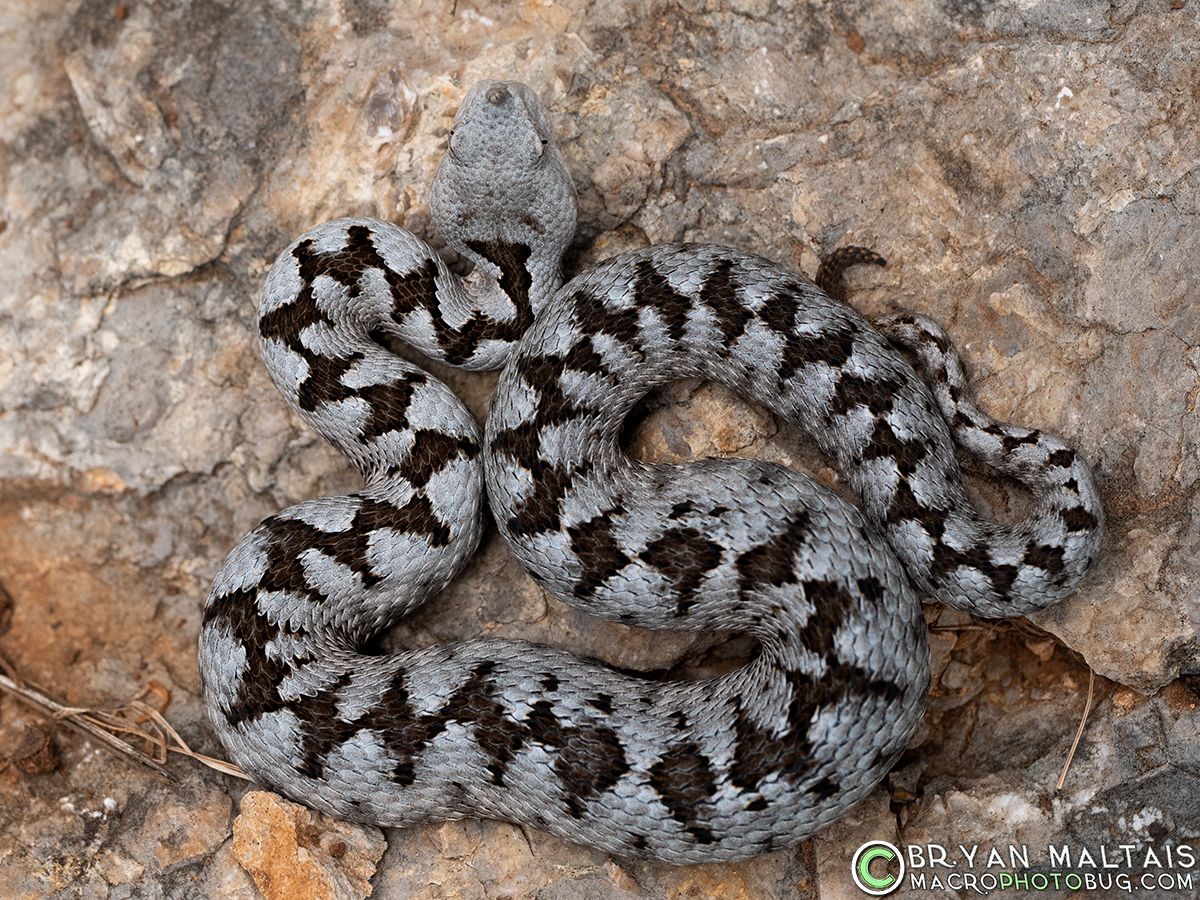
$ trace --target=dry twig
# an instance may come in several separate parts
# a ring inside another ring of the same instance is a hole
[[[1084,730],[1093,700],[1095,672],[1089,666],[1089,688],[1084,710],[1073,742],[1069,751],[1061,774],[1054,790],[1061,790],[1066,778],[1068,770]]]
[[[173,778],[164,767],[168,752],[181,753],[225,774],[250,780],[239,768],[227,762],[194,752],[161,714],[169,699],[167,690],[153,681],[137,695],[111,711],[65,706],[46,694],[22,682],[10,665],[0,657],[0,665],[9,675],[0,674],[0,689],[45,716],[97,740],[128,759],[146,766],[168,779]],[[118,735],[126,735],[142,740],[146,749],[139,750]],[[160,706],[156,708],[142,700],[147,694],[155,694]]]

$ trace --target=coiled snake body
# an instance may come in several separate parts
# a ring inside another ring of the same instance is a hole
[[[430,202],[446,241],[477,264],[479,280],[464,286],[426,245],[398,227],[365,218],[334,221],[305,234],[280,255],[261,292],[260,329],[264,359],[285,400],[361,469],[366,487],[354,494],[304,502],[265,521],[230,554],[206,604],[199,661],[210,718],[233,759],[258,781],[333,816],[389,826],[476,815],[524,824],[624,856],[686,863],[738,859],[792,844],[831,822],[872,789],[903,750],[920,718],[929,678],[928,642],[917,591],[985,616],[1016,615],[1060,601],[1081,579],[1097,553],[1103,517],[1089,469],[1072,450],[1050,435],[994,422],[971,403],[956,352],[935,324],[902,314],[871,326],[804,278],[761,258],[716,246],[664,245],[615,257],[560,288],[559,259],[574,229],[574,193],[540,103],[524,84],[484,81],[464,98]],[[364,642],[449,582],[479,543],[485,482],[494,520],[515,554],[546,591],[596,615],[644,628],[739,631],[757,637],[761,652],[740,670],[705,682],[649,682],[548,647],[507,640],[476,640],[386,656],[364,655]],[[719,381],[807,429],[861,499],[861,512],[800,474],[756,460],[705,460],[683,467],[631,461],[617,446],[624,416],[653,386],[691,375]],[[1027,520],[1006,528],[982,519],[963,495],[953,442],[1032,489],[1036,506]],[[474,370],[505,365],[483,432],[447,387],[375,342],[378,332],[394,333],[433,357]],[[933,390],[922,382],[892,344],[913,350]]]

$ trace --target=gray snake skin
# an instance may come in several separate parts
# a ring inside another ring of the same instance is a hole
[[[259,324],[264,361],[288,404],[360,469],[366,484],[358,493],[303,502],[265,521],[233,550],[211,589],[200,641],[200,665],[211,721],[232,758],[260,783],[336,817],[393,827],[474,815],[523,824],[619,855],[680,864],[740,859],[793,844],[832,822],[874,787],[901,753],[921,718],[929,677],[929,653],[920,595],[985,616],[1014,616],[1058,602],[1073,590],[1098,554],[1103,514],[1089,469],[1073,450],[1051,435],[995,422],[972,403],[957,354],[938,326],[914,316],[896,315],[872,326],[803,277],[757,256],[713,246],[659,246],[618,256],[560,286],[560,258],[575,228],[574,191],[536,96],[519,83],[483,82],[466,95],[433,186],[431,208],[448,243],[476,264],[478,278],[464,285],[422,241],[391,224],[362,218],[329,222],[302,236],[279,256],[261,291]],[[475,640],[380,657],[362,652],[366,641],[449,583],[475,550],[482,528],[485,485],[493,517],[516,556],[547,592],[595,615],[642,628],[750,633],[761,649],[743,669],[696,683],[646,681],[551,648],[516,641]],[[617,445],[625,415],[654,386],[692,375],[722,382],[807,430],[860,499],[861,512],[801,474],[767,463],[735,459],[657,466],[631,460]],[[1034,512],[1013,527],[988,522],[967,502],[954,453],[955,443],[1033,491]],[[471,370],[505,366],[483,431],[448,388],[377,343],[381,331],[397,336],[430,356]],[[895,347],[915,353],[929,388]]]

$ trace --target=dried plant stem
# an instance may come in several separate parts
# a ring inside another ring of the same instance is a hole
[[[8,693],[25,705],[35,710],[48,718],[61,722],[71,728],[106,745],[125,757],[148,766],[162,776],[170,778],[169,773],[161,766],[87,716],[85,710],[77,710],[66,707],[44,694],[31,688],[17,684],[14,680],[4,675],[0,675],[0,689]]]
[[[152,770],[169,779],[174,779],[163,766],[169,751],[183,754],[225,774],[250,780],[239,768],[227,762],[195,753],[161,714],[169,698],[168,691],[156,682],[152,682],[135,697],[111,711],[65,706],[46,694],[21,682],[11,667],[0,659],[0,664],[10,675],[0,674],[0,689],[41,714],[100,742],[121,755]],[[129,735],[144,742],[151,752],[139,750],[122,738],[119,734]],[[154,694],[160,699],[160,708],[155,708],[142,700],[148,694]],[[125,714],[134,714],[134,719],[127,718]]]
[[[1074,740],[1069,751],[1061,774],[1054,790],[1061,790],[1074,755],[1083,733],[1093,700],[1095,675],[1094,670],[1089,668],[1089,684],[1086,704]]]

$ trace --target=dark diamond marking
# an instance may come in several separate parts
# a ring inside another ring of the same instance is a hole
[[[739,575],[739,591],[744,596],[762,585],[777,586],[795,583],[797,579],[794,568],[794,560],[803,545],[808,533],[810,517],[806,511],[801,510],[788,520],[784,527],[765,543],[745,552],[738,557],[736,565]]]
[[[1027,546],[1023,559],[1024,564],[1040,568],[1053,576],[1061,573],[1064,569],[1064,548],[1056,546],[1038,545],[1031,541]]]
[[[754,724],[739,702],[735,707],[734,727],[736,742],[730,774],[733,785],[753,792],[763,779],[777,775],[792,783],[798,783],[808,776],[813,768],[812,745],[808,731],[814,717],[820,709],[836,703],[850,693],[893,703],[904,694],[904,688],[890,680],[874,678],[858,666],[845,663],[837,657],[836,637],[846,614],[854,605],[844,585],[818,581],[805,581],[802,585],[805,597],[814,607],[800,633],[799,640],[826,664],[819,678],[797,670],[782,670],[791,691],[787,717],[787,727],[778,732],[768,731]],[[872,578],[861,580],[858,585],[869,601],[877,601],[883,586]],[[812,789],[823,789],[822,782],[818,781]],[[787,582],[796,582],[794,574]]]
[[[746,326],[754,315],[744,304],[740,295],[741,286],[731,275],[734,262],[729,259],[721,259],[706,278],[699,292],[699,300],[712,310],[722,337],[722,346],[719,352],[723,355],[727,355],[734,342],[743,334]]]
[[[1068,531],[1073,532],[1083,532],[1090,531],[1098,527],[1097,517],[1087,510],[1080,506],[1075,506],[1061,510],[1060,515]]]
[[[496,265],[502,272],[498,280],[501,288],[510,298],[519,311],[519,318],[528,315],[528,320],[520,328],[519,333],[523,333],[532,322],[532,314],[529,299],[532,282],[532,276],[528,268],[528,261],[531,255],[531,248],[523,244],[498,241],[485,242],[475,240],[467,242],[466,246]]]
[[[297,718],[299,732],[302,737],[300,749],[300,761],[296,768],[297,773],[307,778],[318,779],[323,777],[325,765],[330,754],[357,733],[359,726],[338,717],[337,701],[339,692],[351,683],[350,673],[343,672],[334,683],[300,699],[291,701],[287,706]]]
[[[907,479],[901,478],[898,482],[892,502],[885,517],[885,524],[889,527],[894,527],[906,521],[916,521],[934,541],[939,540],[943,532],[945,512],[928,506],[917,499]]]
[[[802,296],[798,288],[793,288],[777,292],[764,302],[757,311],[757,315],[769,328],[778,333],[789,337],[794,330],[796,314],[799,308]]]
[[[797,331],[792,322],[795,310],[794,306],[786,306],[781,301],[789,295],[778,295],[758,312],[761,318],[766,310],[771,307],[769,317],[765,319],[769,327],[783,335],[785,339],[780,362],[776,371],[777,382],[781,390],[784,383],[801,369],[811,365],[822,364],[839,370],[850,358],[858,328],[852,320],[844,319],[835,327],[813,334]],[[790,316],[784,313],[788,308],[792,311]]]
[[[612,713],[613,709],[613,698],[607,694],[598,694],[593,697],[587,699],[586,701],[590,706],[607,715]]]
[[[582,334],[605,334],[636,351],[640,351],[638,316],[637,308],[609,310],[601,299],[591,294],[585,289],[579,289],[569,298],[573,303],[572,320]]]
[[[370,385],[355,389],[354,394],[366,402],[370,411],[369,419],[361,428],[359,440],[363,444],[382,435],[408,429],[407,413],[417,387],[427,383],[427,376],[422,372],[407,373],[399,380],[391,383]]]
[[[902,478],[907,478],[914,474],[918,465],[928,455],[928,447],[924,441],[912,438],[902,440],[897,436],[889,423],[884,418],[878,418],[871,437],[862,452],[862,461],[881,459],[894,461]]]
[[[539,461],[531,470],[533,478],[534,493],[517,505],[514,513],[505,524],[513,537],[527,537],[558,529],[560,525],[560,503],[573,484],[573,475],[548,466]]]
[[[445,322],[441,312],[436,282],[440,274],[435,261],[429,258],[420,269],[404,274],[392,272],[381,265],[393,298],[393,320],[400,322],[415,309],[423,307],[430,315],[437,339],[447,362],[453,365],[461,364],[475,354],[481,342],[488,340],[514,342],[532,325],[533,317],[529,296],[532,280],[526,264],[531,253],[529,246],[517,243],[468,241],[468,247],[495,264],[502,271],[497,283],[513,304],[514,314],[511,320],[495,320],[477,310],[460,326],[454,327]]]
[[[449,462],[460,457],[466,460],[474,459],[478,455],[479,445],[469,438],[451,436],[438,431],[422,429],[415,432],[413,444],[403,462],[393,465],[389,470],[389,477],[401,476],[416,488],[424,487],[433,475],[443,470]]]
[[[601,356],[595,349],[590,337],[584,337],[573,346],[563,359],[563,365],[566,370],[592,375],[608,375],[609,371]]]
[[[838,793],[841,788],[827,776],[822,778],[809,787],[809,791],[814,794],[821,800],[825,800]]]
[[[1040,434],[1035,431],[1028,431],[1021,435],[1016,435],[1006,434],[1001,441],[1003,451],[1007,453],[1011,453],[1021,446],[1027,444],[1032,445],[1036,445],[1040,438]]]
[[[574,593],[577,599],[586,599],[594,595],[596,589],[630,562],[630,558],[621,550],[616,541],[612,516],[621,513],[620,509],[609,509],[587,521],[581,522],[567,529],[573,551],[579,559],[583,569],[578,578]]]
[[[690,512],[694,509],[694,503],[690,500],[687,500],[674,504],[668,518],[675,520]]]
[[[563,729],[562,746],[555,761],[554,768],[568,798],[568,811],[578,819],[583,815],[583,801],[599,797],[616,785],[630,769],[621,739],[613,729],[601,724]]]
[[[325,403],[337,402],[352,397],[358,396],[358,390],[346,387],[340,379],[364,356],[356,351],[343,358],[329,357],[306,350],[301,353],[308,366],[308,373],[305,378],[297,387],[297,403],[303,411],[312,412]]]
[[[886,378],[869,379],[843,372],[830,402],[831,415],[840,416],[859,406],[866,407],[872,415],[879,418],[892,410],[897,393],[902,387],[900,382]]]
[[[265,520],[260,527],[270,532],[266,550],[268,559],[265,573],[258,586],[261,590],[296,592],[320,603],[325,599],[307,580],[302,560],[305,551],[315,549],[359,574],[363,587],[371,587],[381,580],[368,561],[367,554],[371,532],[382,529],[427,536],[431,547],[447,546],[451,537],[451,528],[438,519],[428,498],[417,496],[401,507],[369,498],[355,497],[361,505],[344,531],[325,531],[298,519],[275,516]]]
[[[683,340],[689,314],[692,308],[692,299],[671,287],[666,278],[655,267],[651,260],[643,260],[637,264],[635,271],[636,278],[633,289],[634,305],[639,308],[654,307],[665,321],[668,338],[677,343]]]
[[[508,456],[530,472],[534,492],[519,504],[505,525],[514,536],[530,536],[560,528],[560,504],[567,491],[571,489],[574,478],[589,471],[589,465],[583,463],[571,470],[563,470],[546,464],[540,457],[541,430],[585,416],[598,416],[595,410],[579,407],[561,392],[560,380],[565,369],[565,361],[558,357],[524,356],[511,363],[524,380],[539,391],[538,405],[532,420],[500,432],[491,440],[490,449],[495,454]]]
[[[1052,466],[1068,469],[1073,466],[1076,456],[1075,451],[1068,448],[1064,448],[1055,451],[1048,457],[1047,463]]]
[[[651,541],[640,555],[640,559],[660,571],[670,581],[677,599],[676,616],[683,616],[696,601],[696,594],[706,573],[717,567],[722,557],[722,546],[705,538],[700,532],[693,528],[673,528],[664,532],[661,538]]]
[[[392,317],[395,322],[402,323],[406,316],[415,310],[423,308],[428,309],[437,305],[437,280],[440,274],[436,261],[432,258],[427,258],[415,269],[406,273],[396,273],[385,269],[385,279],[389,287],[392,299]]]
[[[687,741],[669,748],[650,769],[649,782],[658,793],[666,809],[693,837],[697,844],[713,843],[714,838],[711,830],[699,824],[709,800],[716,792],[716,778],[709,759],[694,742]]]
[[[243,588],[212,598],[206,607],[203,616],[203,628],[227,628],[233,638],[244,650],[246,658],[234,701],[225,712],[226,721],[234,728],[245,722],[252,722],[267,714],[277,712],[285,706],[278,693],[279,686],[298,664],[268,655],[265,648],[281,634],[281,628],[259,612],[255,600],[255,590]]]

